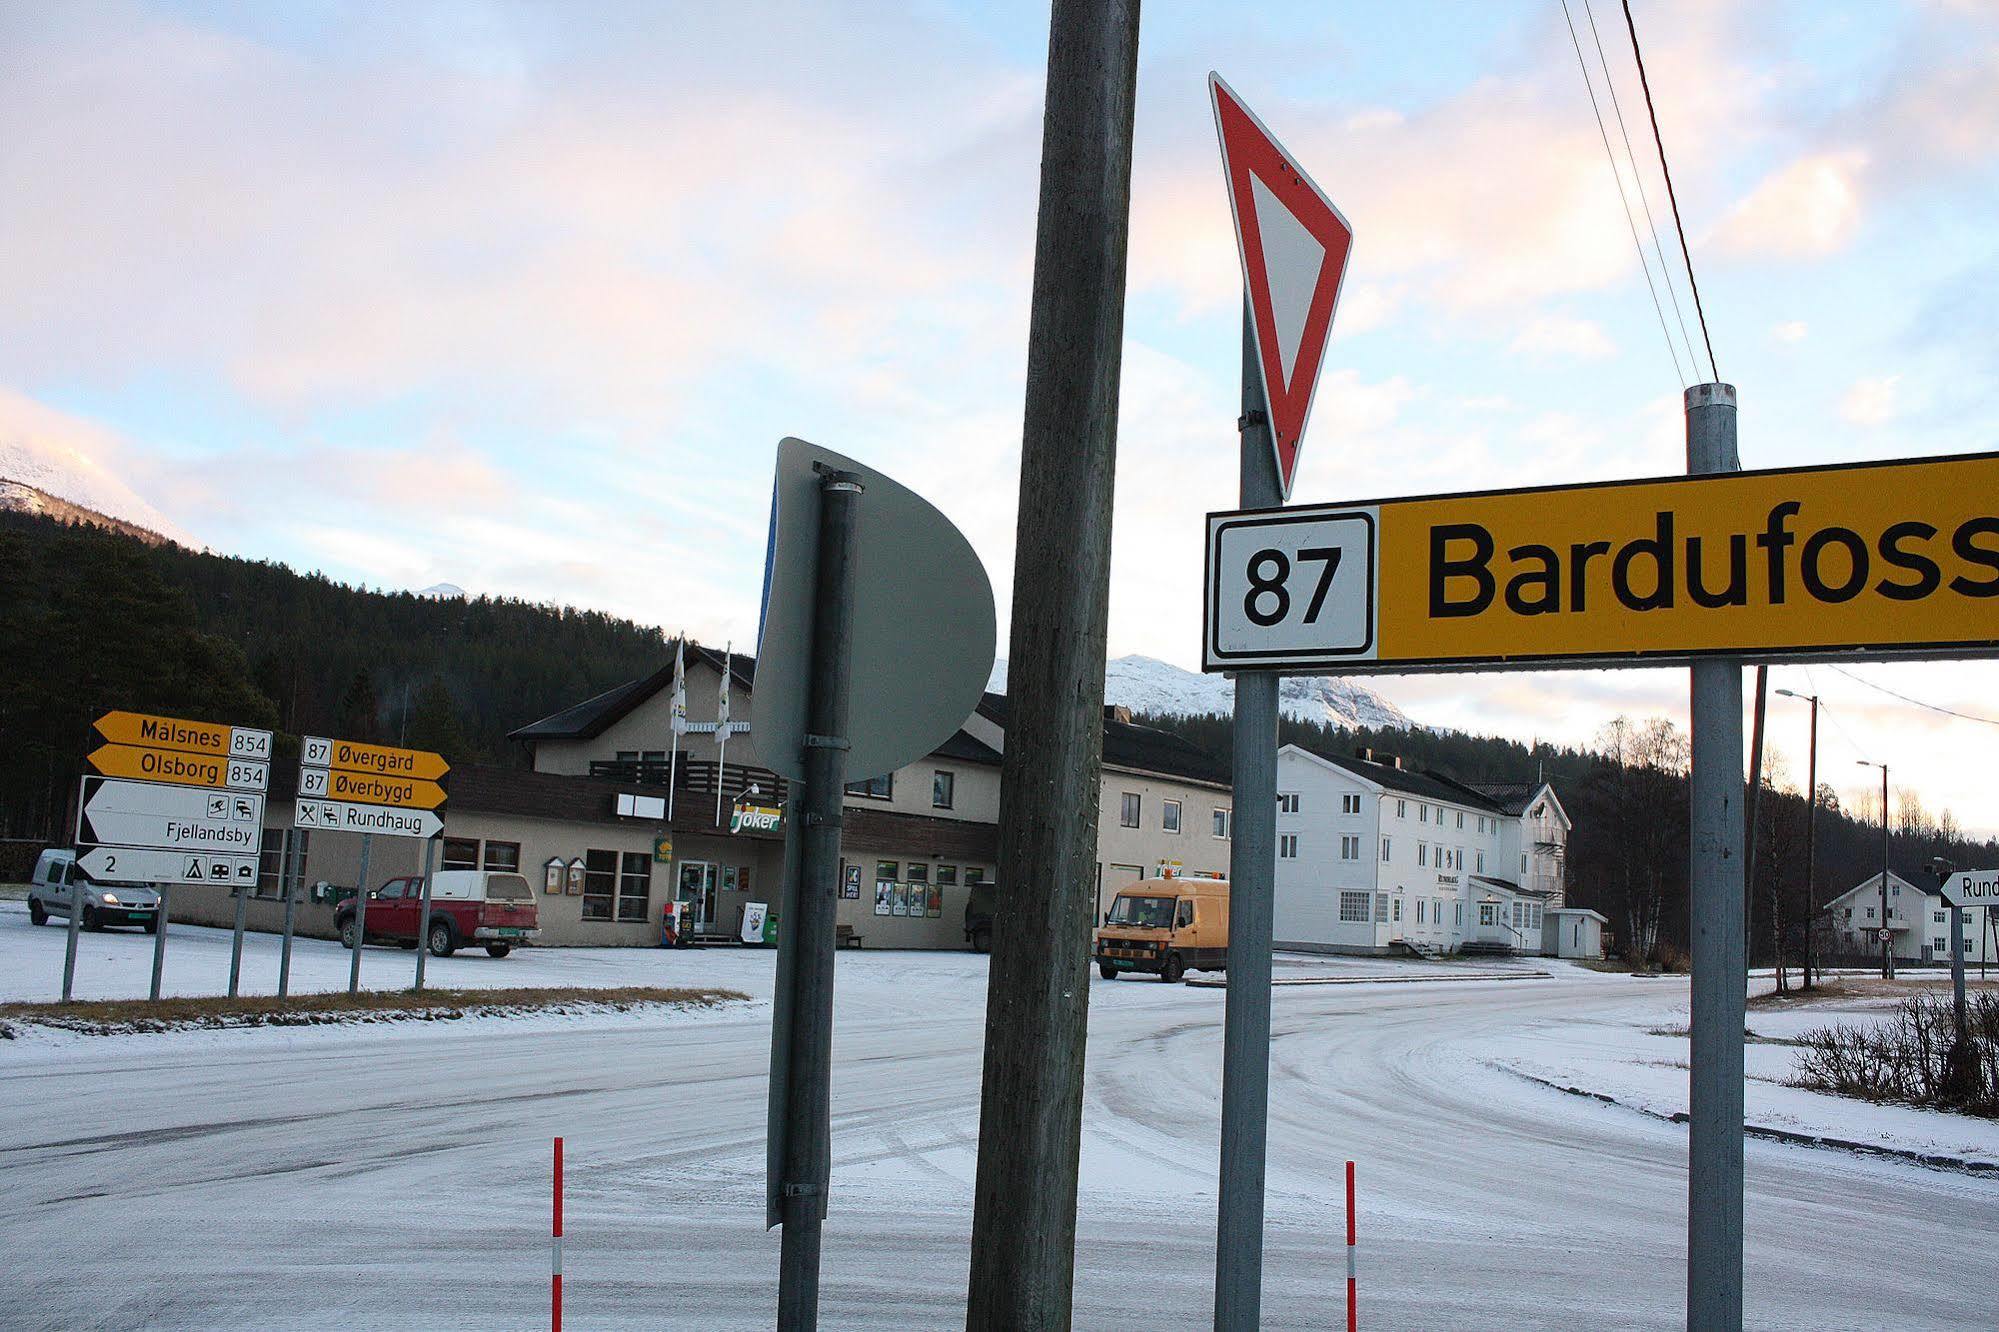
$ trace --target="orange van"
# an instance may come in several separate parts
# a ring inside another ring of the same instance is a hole
[[[1218,878],[1173,877],[1140,880],[1120,889],[1094,938],[1093,952],[1102,976],[1109,981],[1127,971],[1154,972],[1170,983],[1178,982],[1187,970],[1225,971],[1229,929],[1229,884]]]

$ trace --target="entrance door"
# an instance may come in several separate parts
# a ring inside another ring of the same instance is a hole
[[[677,900],[684,904],[683,921],[685,930],[705,932],[713,927],[717,903],[716,897],[717,889],[715,866],[709,862],[683,861],[679,866]]]

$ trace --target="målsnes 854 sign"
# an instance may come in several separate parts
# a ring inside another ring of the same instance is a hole
[[[1999,651],[1999,453],[1914,461],[1722,474],[1208,515],[1204,669],[1351,673],[1521,667],[1653,665],[1717,654],[1763,660],[1987,655]]]

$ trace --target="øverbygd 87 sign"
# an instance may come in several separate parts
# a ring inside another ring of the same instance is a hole
[[[1717,654],[1764,660],[1903,656],[1965,657],[1999,652],[1999,453],[1911,461],[1719,474],[1208,515],[1203,669],[1349,673],[1519,667],[1657,665]]]

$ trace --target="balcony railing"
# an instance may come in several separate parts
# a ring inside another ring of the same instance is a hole
[[[631,784],[664,787],[673,779],[676,792],[713,797],[716,793],[717,765],[714,761],[682,758],[676,766],[668,761],[645,760],[593,760],[588,768],[591,777]],[[780,804],[788,795],[788,786],[785,780],[769,770],[732,763],[727,765],[721,780],[721,795],[730,799],[744,795],[753,784],[758,788],[758,799]]]

